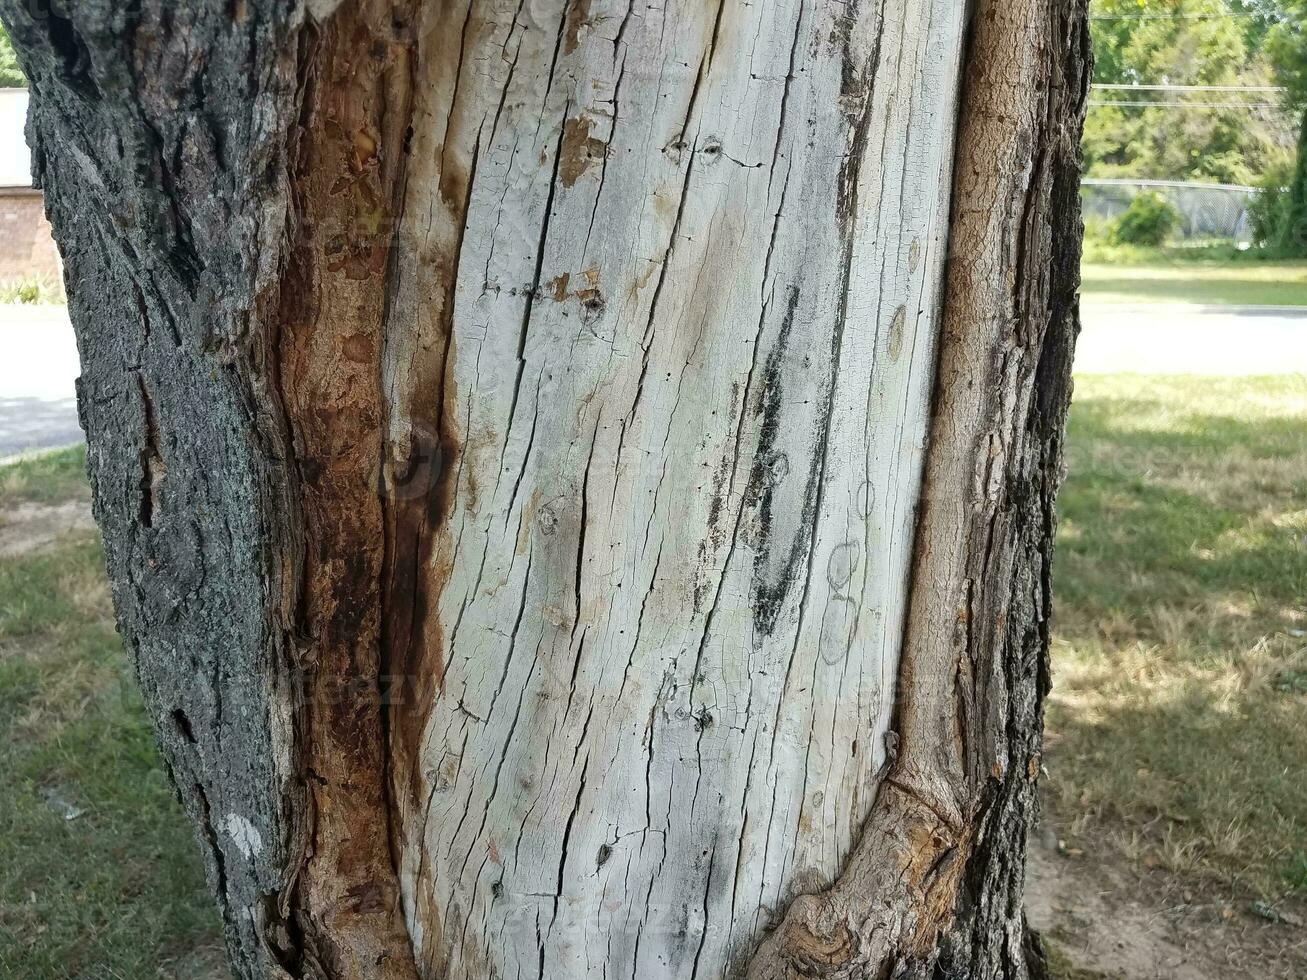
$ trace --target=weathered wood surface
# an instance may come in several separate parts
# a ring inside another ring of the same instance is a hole
[[[423,969],[452,979],[542,970],[545,976],[709,977],[747,959],[772,910],[835,879],[874,796],[895,678],[938,308],[962,14],[951,0],[850,8],[838,3],[530,5],[527,17],[477,8],[460,26],[421,25],[421,37],[462,37],[459,50],[419,60],[415,127],[384,372],[399,400],[390,419],[392,446],[422,445],[429,391],[443,390],[440,439],[457,442],[457,469],[437,513],[394,547],[423,555],[417,593],[424,632],[405,652],[403,674],[442,679],[426,717],[391,730],[395,756],[417,766],[401,789],[400,873]],[[454,306],[446,329],[412,330],[433,295]]]
[[[1047,562],[1074,317],[1075,145],[1085,69],[1079,0],[981,0],[964,81],[965,10],[953,0],[613,3],[601,0],[114,3],[0,5],[32,78],[35,160],[65,259],[84,366],[81,403],[115,599],[168,764],[202,836],[240,975],[340,978],[681,977],[929,969],[938,956],[975,978],[1023,975],[1019,882],[1046,675]],[[961,90],[959,189],[951,190]],[[950,212],[955,241],[942,320]]]
[[[776,980],[845,968],[851,975],[1016,980],[1043,975],[1042,953],[1026,928],[1022,903],[1026,837],[1036,808],[1035,789],[1041,767],[1043,698],[1047,692],[1054,502],[1062,474],[1062,437],[1071,388],[1071,365],[1078,328],[1080,136],[1091,65],[1085,5],[1037,0],[984,0],[977,4],[962,91],[945,306],[928,453],[894,728],[900,747],[857,846],[833,890],[798,901],[751,966],[750,980]]]

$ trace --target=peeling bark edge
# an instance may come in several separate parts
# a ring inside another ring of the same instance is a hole
[[[323,232],[299,221],[292,186],[310,77],[331,54],[318,40],[333,4],[253,0],[119,3],[114,0],[2,0],[0,10],[33,90],[28,125],[34,173],[60,246],[83,370],[78,383],[79,411],[88,439],[88,466],[120,632],[132,658],[165,765],[197,833],[235,974],[249,980],[279,977],[413,977],[384,822],[368,840],[380,859],[351,862],[338,833],[324,832],[316,764],[350,733],[339,724],[322,739],[310,725],[339,722],[307,707],[338,704],[349,683],[377,683],[377,665],[347,676],[307,655],[306,629],[331,616],[333,597],[312,591],[314,529],[306,512],[301,427],[285,398],[278,346],[288,324],[312,331],[314,287],[287,274],[299,255],[320,246]],[[373,691],[360,718],[369,745],[382,749],[380,694]],[[385,769],[378,767],[350,791],[383,799]],[[379,304],[379,285],[364,297]]]
[[[967,776],[976,799],[976,835],[960,886],[954,920],[942,941],[936,978],[1043,978],[1047,971],[1041,942],[1025,921],[1023,898],[1027,838],[1037,812],[1037,783],[1042,767],[1044,701],[1051,685],[1049,655],[1056,497],[1064,475],[1064,425],[1072,394],[1073,356],[1080,325],[1078,295],[1083,228],[1080,213],[1081,134],[1093,64],[1086,4],[1073,0],[1052,4],[1043,33],[1053,57],[1041,124],[1049,142],[1036,157],[1021,227],[1013,293],[1015,315],[1027,322],[1016,331],[1020,359],[1017,410],[1009,425],[998,430],[1006,444],[1005,495],[997,505],[1003,516],[984,564],[974,564],[972,619],[992,628],[992,633],[978,632],[970,652],[975,668],[971,704],[978,706],[967,746]]]
[[[307,974],[343,980],[412,980],[417,974],[401,905],[392,841],[385,734],[383,555],[384,510],[377,491],[385,408],[380,379],[384,321],[389,300],[388,278],[407,163],[403,135],[411,119],[412,10],[405,2],[364,0],[338,7],[300,32],[296,72],[298,125],[292,131],[287,157],[291,202],[287,212],[286,249],[276,311],[262,318],[280,409],[285,416],[293,452],[298,506],[285,515],[299,533],[300,571],[291,617],[296,631],[296,676],[302,678],[303,700],[296,715],[295,734],[307,800],[307,840],[284,890],[284,903],[299,932],[296,955],[313,968]]]
[[[975,7],[963,79],[943,326],[905,646],[899,672],[896,757],[842,876],[827,892],[798,898],[747,968],[749,980],[788,980],[812,976],[1019,980],[1046,976],[1039,939],[1026,927],[1022,903],[1027,833],[1035,812],[1048,667],[1051,562],[1055,529],[1054,502],[1063,471],[1062,437],[1071,390],[1071,363],[1079,327],[1080,141],[1092,62],[1085,0],[979,0]]]

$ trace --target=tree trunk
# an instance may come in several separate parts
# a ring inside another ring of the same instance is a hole
[[[1301,113],[1295,159],[1285,209],[1286,213],[1282,217],[1278,245],[1288,255],[1307,255],[1307,106],[1304,106]]]
[[[631,4],[598,0],[4,1],[2,10],[32,82],[35,165],[62,251],[83,364],[79,401],[122,635],[132,651],[167,765],[199,832],[241,977],[381,978],[1024,977],[1042,972],[1020,908],[1025,842],[1040,764],[1053,514],[1077,313],[1078,139],[1088,71],[1084,0],[856,0]]]

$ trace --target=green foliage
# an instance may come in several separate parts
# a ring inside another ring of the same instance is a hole
[[[1238,18],[1232,16],[1224,0],[1091,0],[1095,62],[1094,81],[1102,83],[1146,84],[1164,81],[1174,84],[1222,84],[1249,62],[1249,54]]]
[[[1274,79],[1267,50],[1269,25],[1278,17],[1275,0],[1245,0],[1243,11],[1233,11],[1228,0],[1092,0],[1095,82],[1114,84],[1233,85],[1267,85]],[[1251,185],[1270,169],[1285,165],[1292,157],[1293,129],[1278,110],[1240,108],[1107,106],[1091,107],[1086,123],[1084,147],[1086,172],[1089,176],[1187,180]],[[1095,92],[1097,102],[1261,102],[1266,96],[1190,96],[1173,93],[1110,91]],[[1231,16],[1251,11],[1256,17]]]
[[[0,88],[27,88],[27,81],[19,65],[12,44],[4,27],[0,24]]]
[[[1301,109],[1307,105],[1307,0],[1276,0],[1282,14],[1266,33],[1265,46],[1277,83],[1287,87],[1289,106]]]
[[[1269,251],[1295,254],[1291,245],[1294,225],[1291,203],[1290,184],[1293,178],[1292,170],[1288,167],[1279,167],[1267,174],[1259,184],[1258,192],[1250,207],[1253,240],[1256,245]]]
[[[1144,192],[1135,196],[1127,208],[1114,222],[1110,237],[1113,244],[1156,246],[1162,245],[1172,235],[1180,220],[1179,211],[1157,192]]]
[[[1250,48],[1256,48],[1263,44],[1270,29],[1286,17],[1286,3],[1282,0],[1227,0],[1232,12],[1241,18],[1246,42]]]
[[[1112,221],[1108,219],[1086,214],[1083,219],[1084,229],[1084,245],[1086,249],[1094,245],[1109,243],[1112,227]]]
[[[26,280],[17,280],[0,286],[0,302],[23,304],[38,304],[41,294],[40,285],[34,280],[28,279]]]
[[[1267,30],[1266,47],[1277,81],[1287,88],[1286,101],[1290,110],[1298,113],[1299,127],[1296,162],[1287,180],[1279,183],[1267,195],[1266,207],[1273,219],[1269,227],[1273,233],[1267,243],[1280,253],[1307,256],[1307,0],[1276,0],[1282,16]]]

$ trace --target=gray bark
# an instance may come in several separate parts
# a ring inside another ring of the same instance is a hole
[[[94,496],[122,636],[132,653],[167,766],[204,843],[210,880],[222,909],[238,974],[262,975],[270,947],[290,956],[293,942],[280,895],[304,845],[304,796],[289,710],[297,652],[283,592],[294,582],[294,478],[284,420],[263,370],[259,297],[277,285],[284,228],[286,134],[295,121],[296,31],[284,15],[257,4],[236,29],[222,5],[7,4],[3,12],[32,88],[28,133],[35,173],[63,255],[70,307],[83,363],[78,394]],[[242,814],[241,835],[262,845],[246,858],[223,825],[224,814]]]
[[[164,757],[200,837],[238,975],[254,978],[877,976],[1021,978],[1042,972],[1019,905],[1048,677],[1049,560],[1076,320],[1078,139],[1089,62],[1082,0],[979,0],[971,19],[945,0],[637,5],[584,2],[157,3],[6,1],[0,7],[32,82],[34,165],[62,251],[83,366],[79,397],[121,633],[133,654]]]

